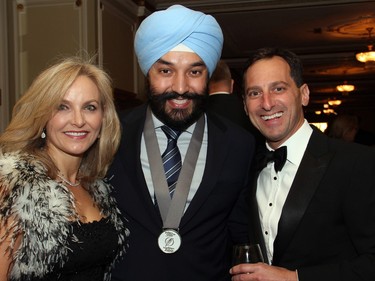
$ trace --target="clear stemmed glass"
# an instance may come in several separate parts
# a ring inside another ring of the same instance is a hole
[[[233,248],[233,255],[232,260],[233,266],[236,265],[243,263],[251,263],[264,262],[264,259],[262,254],[261,249],[259,244],[238,244],[240,245],[235,245]]]

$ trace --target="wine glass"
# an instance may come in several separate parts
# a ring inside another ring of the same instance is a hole
[[[261,249],[259,244],[238,244],[240,245],[235,245],[233,248],[233,255],[232,260],[233,266],[236,265],[243,263],[251,263],[264,262],[264,260]]]

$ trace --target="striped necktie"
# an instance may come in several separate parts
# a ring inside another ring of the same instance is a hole
[[[176,131],[166,126],[162,126],[161,128],[168,138],[167,147],[162,156],[162,160],[167,181],[169,189],[170,196],[172,197],[177,184],[177,180],[181,169],[181,155],[179,150],[177,146],[177,140],[181,133],[181,131]]]

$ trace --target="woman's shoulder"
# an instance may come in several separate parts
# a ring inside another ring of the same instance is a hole
[[[63,256],[66,256],[69,250],[66,243],[70,230],[69,220],[77,218],[74,209],[72,208],[74,199],[64,186],[53,180],[46,174],[47,170],[42,163],[36,156],[28,154],[12,152],[13,153],[0,153],[0,220],[6,221],[10,218],[15,218],[14,225],[18,232],[12,239],[15,240],[17,234],[22,232],[22,242],[18,250],[19,256],[27,258],[22,258],[15,257],[12,272],[13,276],[24,275],[28,275],[42,276],[49,272],[52,268],[51,261],[61,261]]]
[[[52,199],[59,202],[71,201],[69,194],[65,191],[64,187],[53,180],[47,175],[47,170],[41,161],[35,156],[28,154],[16,152],[9,153],[0,153],[0,209],[8,207],[13,209],[20,213],[25,211],[28,210],[29,206],[39,206],[38,210],[41,212],[48,213],[49,211],[45,203]],[[26,211],[24,216],[28,215]],[[10,204],[5,204],[7,202]]]
[[[31,186],[38,186],[42,183],[46,183],[49,179],[44,166],[41,161],[34,156],[29,154],[17,152],[9,152],[5,153],[0,153],[0,189],[3,194],[14,192],[18,190],[22,189],[24,195],[28,191],[32,190]]]
[[[2,176],[20,173],[25,174],[45,174],[46,170],[44,166],[41,161],[34,156],[30,154],[18,152],[8,152],[4,153],[0,152],[0,176]]]

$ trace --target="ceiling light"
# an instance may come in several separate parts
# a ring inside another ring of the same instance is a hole
[[[355,86],[350,84],[347,84],[345,81],[344,84],[340,85],[337,85],[336,88],[339,92],[342,92],[347,93],[353,91],[355,88]]]
[[[373,27],[368,27],[370,28],[366,28],[368,32],[369,36],[368,42],[368,51],[364,52],[357,53],[356,55],[356,59],[361,62],[366,63],[371,62],[375,62],[375,51],[373,51],[373,45],[372,41],[371,34]]]
[[[368,51],[366,52],[361,52],[356,54],[356,58],[358,61],[366,63],[370,61],[375,61],[375,51],[372,51],[373,45],[368,45]]]
[[[337,113],[332,109],[323,109],[323,113],[326,114],[333,114],[337,115]]]
[[[341,104],[343,102],[340,100],[328,100],[328,104],[331,106],[337,106]]]

